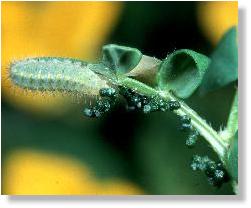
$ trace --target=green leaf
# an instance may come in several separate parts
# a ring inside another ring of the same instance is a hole
[[[230,134],[231,136],[229,141],[230,145],[229,144],[229,149],[227,152],[226,166],[227,168],[229,173],[234,181],[238,183],[238,91],[237,91],[234,97],[233,103],[231,109],[228,120],[227,125],[227,130]]]
[[[233,27],[225,34],[219,43],[216,49],[213,53],[211,57],[211,63],[203,79],[200,89],[201,94],[203,94],[216,89],[224,86],[238,79],[238,58],[237,35],[237,31],[236,27]]]
[[[202,80],[203,76],[205,72],[208,67],[210,61],[209,58],[204,55],[198,53],[194,51],[186,49],[182,49],[176,51],[168,56],[161,64],[159,72],[157,76],[159,88],[163,90],[171,90],[178,97],[182,98],[186,98],[190,96],[196,89],[200,84]]]
[[[96,73],[97,74],[107,79],[113,83],[117,81],[116,80],[117,78],[115,73],[109,68],[102,63],[99,63],[95,64],[90,64],[88,65],[89,69]]]
[[[138,65],[142,57],[142,53],[137,49],[113,44],[111,44],[103,46],[102,51],[103,54],[102,61],[106,66],[116,72],[116,73],[123,74],[128,72]]]
[[[227,125],[227,131],[233,135],[238,131],[238,91],[237,91],[234,97],[234,98],[231,109],[228,120]]]
[[[232,137],[229,150],[227,155],[226,166],[228,171],[230,175],[234,181],[238,182],[238,130],[233,137]]]

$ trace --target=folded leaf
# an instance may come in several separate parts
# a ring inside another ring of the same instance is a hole
[[[203,79],[200,89],[201,94],[203,94],[216,89],[224,86],[238,79],[238,58],[237,35],[237,31],[236,27],[233,27],[225,34],[218,45],[216,49],[213,53],[211,57],[211,63]]]
[[[160,67],[161,62],[159,59],[152,57],[144,55],[143,55],[140,61],[137,66],[127,73],[126,72],[126,76],[134,78],[150,85],[154,85],[156,82],[156,75],[158,71],[159,65]]]
[[[159,88],[163,90],[170,90],[178,97],[182,98],[186,98],[190,96],[196,89],[200,84],[204,75],[204,74],[208,67],[210,61],[209,58],[204,55],[198,53],[194,51],[186,49],[182,49],[176,51],[168,56],[162,63],[157,77],[158,81]]]
[[[128,72],[138,65],[142,57],[142,53],[137,49],[113,44],[108,44],[110,45],[105,45],[102,49],[103,56],[102,58],[102,62],[108,67],[116,72],[116,73],[123,74]]]

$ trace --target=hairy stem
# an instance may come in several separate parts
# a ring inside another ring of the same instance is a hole
[[[191,123],[196,130],[200,133],[212,147],[224,164],[225,162],[224,160],[227,149],[227,145],[221,138],[217,132],[203,119],[193,110],[187,105],[182,101],[175,97],[172,93],[168,92],[160,91],[146,85],[141,82],[138,81],[127,77],[119,77],[119,84],[126,87],[131,89],[141,94],[148,96],[154,96],[158,95],[159,96],[163,99],[167,101],[171,100],[175,100],[179,101],[181,106],[180,109],[174,111],[177,115],[181,116],[186,115],[190,117],[191,119]]]

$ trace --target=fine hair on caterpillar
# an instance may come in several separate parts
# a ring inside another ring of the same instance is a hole
[[[52,92],[60,92],[60,94],[70,96],[74,98],[74,100],[80,101],[82,99],[88,97],[97,99],[100,89],[109,87],[106,79],[100,75],[92,71],[90,68],[92,65],[75,59],[41,57],[39,58],[28,58],[20,61],[16,61],[10,64],[10,78],[13,83],[18,86],[24,89],[41,92],[48,92],[55,94]]]

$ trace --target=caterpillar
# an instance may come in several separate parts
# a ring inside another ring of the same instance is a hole
[[[102,88],[109,88],[108,81],[104,77],[96,73],[92,70],[93,64],[88,64],[82,61],[74,59],[53,57],[39,57],[37,58],[30,58],[15,62],[10,64],[10,77],[13,83],[18,86],[25,89],[44,91],[54,91],[74,93],[78,95],[82,95],[99,96],[99,90]]]

